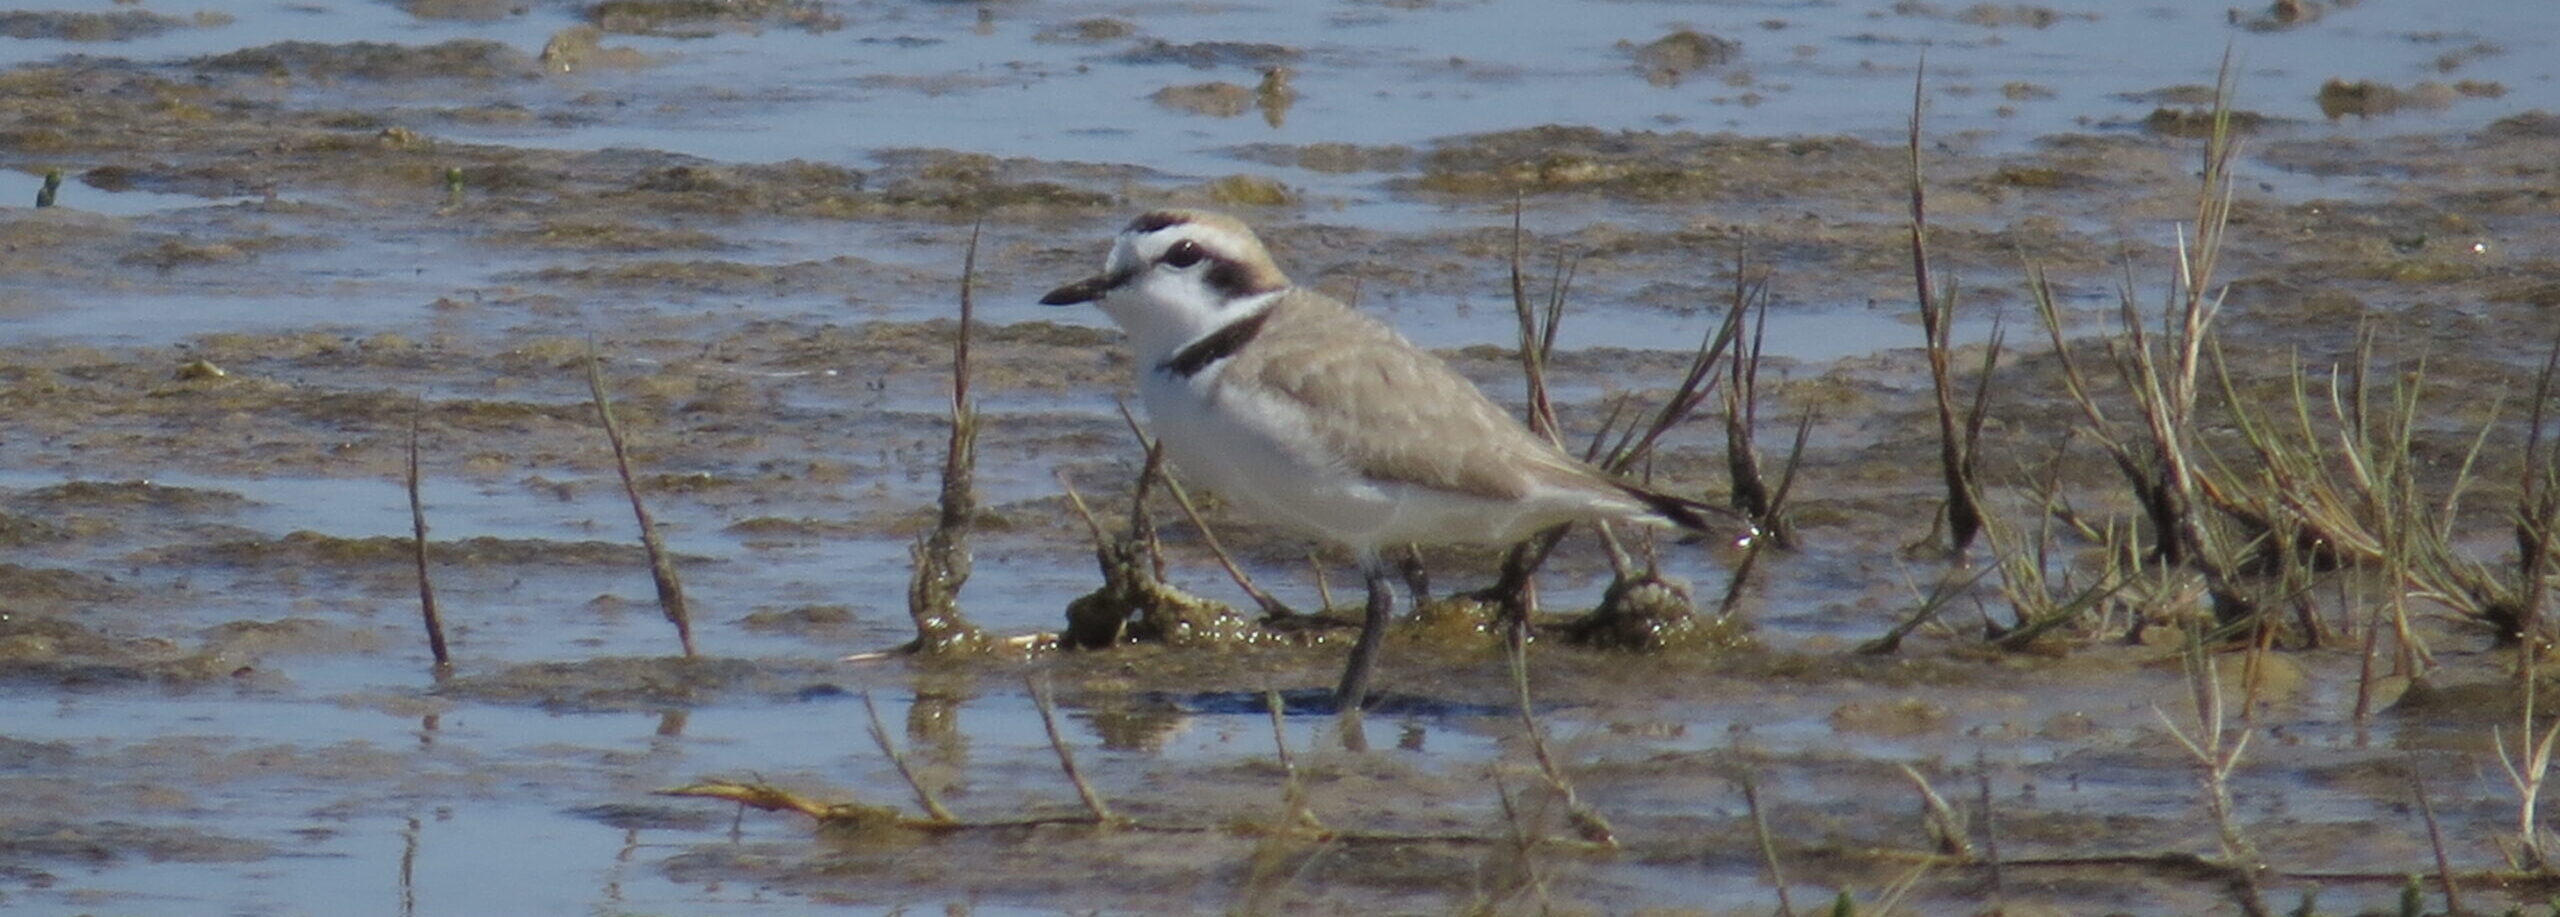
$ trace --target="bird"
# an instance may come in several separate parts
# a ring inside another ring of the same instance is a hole
[[[1531,430],[1442,360],[1411,343],[1387,323],[1289,279],[1247,223],[1223,213],[1161,208],[1139,215],[1116,235],[1100,273],[1059,286],[1038,300],[1047,306],[1095,305],[1122,329],[1139,366],[1137,388],[1154,434],[1179,473],[1258,518],[1345,547],[1360,565],[1368,591],[1363,623],[1335,692],[1336,709],[1355,715],[1366,698],[1395,605],[1382,551],[1406,544],[1505,544],[1565,522],[1628,521],[1705,533],[1729,530],[1732,511],[1618,478],[1576,457]]]

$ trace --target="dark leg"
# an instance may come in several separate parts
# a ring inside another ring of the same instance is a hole
[[[1410,545],[1400,565],[1400,571],[1411,596],[1413,607],[1417,611],[1430,602],[1431,593],[1428,575],[1423,563],[1419,547]]]
[[[1368,591],[1366,614],[1362,630],[1353,648],[1336,693],[1337,709],[1354,716],[1365,700],[1383,640],[1392,618],[1394,606],[1392,589],[1383,562],[1366,558],[1362,564]]]

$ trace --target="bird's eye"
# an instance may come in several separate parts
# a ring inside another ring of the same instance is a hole
[[[1186,268],[1198,263],[1207,257],[1206,252],[1195,242],[1188,240],[1177,242],[1162,255],[1162,262],[1176,268]]]

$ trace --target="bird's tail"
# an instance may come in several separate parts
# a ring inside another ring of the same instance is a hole
[[[1703,538],[1727,538],[1738,544],[1747,544],[1758,536],[1759,531],[1749,516],[1735,509],[1659,492],[1634,484],[1621,481],[1613,483],[1662,521]]]

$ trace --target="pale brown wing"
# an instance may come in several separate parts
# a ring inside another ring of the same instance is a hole
[[[1332,302],[1308,297],[1276,304],[1270,327],[1226,370],[1304,405],[1309,426],[1323,446],[1375,481],[1408,484],[1489,499],[1512,500],[1527,496],[1536,484],[1606,488],[1603,477],[1529,432],[1520,422],[1438,358],[1411,346],[1382,323]]]

